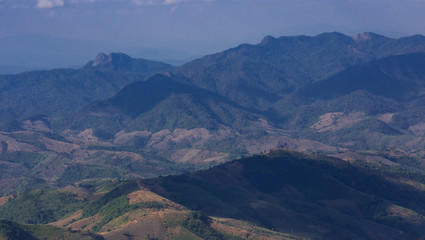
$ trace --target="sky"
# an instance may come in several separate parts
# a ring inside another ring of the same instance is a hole
[[[161,49],[172,50],[177,57],[179,51],[182,56],[202,55],[219,51],[245,43],[257,43],[267,35],[277,36],[288,35],[314,35],[324,32],[338,31],[348,35],[370,31],[392,37],[398,37],[416,34],[425,34],[425,0],[0,0],[0,38],[5,38],[35,35],[45,35],[53,37],[107,43],[105,46],[116,46],[117,51],[122,46],[144,49]]]

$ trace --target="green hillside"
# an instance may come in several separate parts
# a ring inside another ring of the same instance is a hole
[[[0,220],[0,240],[37,240],[41,239],[46,240],[55,240],[59,239],[68,240],[103,240],[104,238],[98,235],[87,233],[80,233],[76,231],[72,231],[53,227],[46,225],[33,225],[19,224],[5,220]]]
[[[34,71],[13,75],[0,75],[0,115],[3,123],[7,120],[21,120],[24,118],[39,114],[51,116],[58,116],[94,101],[104,99],[113,96],[119,89],[132,82],[145,80],[153,74],[162,71],[169,70],[172,66],[156,62],[144,60],[133,59],[124,54],[116,55],[127,60],[123,62],[119,61],[113,66],[126,68],[131,63],[131,72],[123,72],[118,69],[112,68],[108,72],[95,68],[71,69],[61,69],[41,71]],[[116,53],[112,56],[115,60]]]
[[[312,98],[331,99],[340,96],[345,95],[358,90],[365,90],[372,94],[400,101],[405,101],[414,99],[418,97],[423,96],[425,84],[425,53],[413,53],[413,54],[393,56],[385,58],[348,69],[337,74],[326,80],[316,83],[301,90],[299,93],[303,98]]]
[[[413,232],[424,235],[425,218],[423,214],[424,193],[420,189],[423,178],[409,180],[393,170],[381,168],[358,167],[338,159],[312,155],[305,155],[293,152],[274,151],[266,155],[260,155],[234,161],[208,170],[182,175],[153,179],[144,181],[146,187],[162,196],[193,209],[205,211],[208,215],[248,220],[281,232],[291,232],[298,236],[302,235],[317,239],[389,239],[398,234],[397,239],[403,239]],[[406,181],[413,181],[409,185]]]
[[[203,89],[180,83],[171,78],[164,75],[156,75],[144,82],[138,82],[128,85],[111,98],[106,100],[94,103],[86,107],[73,112],[60,118],[54,119],[52,127],[55,129],[64,129],[68,128],[81,130],[92,128],[99,132],[114,134],[120,130],[133,131],[140,130],[153,131],[159,131],[164,129],[168,129],[172,130],[177,128],[190,129],[196,128],[217,129],[219,125],[224,125],[239,130],[248,126],[250,121],[255,121],[261,116],[253,113],[223,97]]]
[[[425,51],[425,37],[420,35],[397,39],[393,39],[371,33],[364,33],[351,37],[338,33],[324,33],[313,37],[304,36],[284,37],[275,38],[270,36],[266,37],[262,42],[256,45],[244,44],[220,53],[209,55],[186,64],[175,70],[176,74],[180,75],[198,87],[205,88],[222,95],[241,105],[259,109],[266,109],[280,97],[288,94],[311,83],[326,79],[339,72],[353,66],[388,56]]]
[[[107,239],[116,239],[129,234],[142,240],[154,236],[161,239],[274,239],[407,239],[411,236],[425,237],[424,194],[425,175],[420,171],[395,164],[391,165],[356,160],[349,162],[336,158],[312,154],[305,154],[284,150],[275,150],[261,155],[244,158],[205,170],[179,175],[133,181],[110,183],[87,188],[82,184],[69,187],[60,191],[44,190],[25,192],[10,200],[0,208],[0,218],[7,218],[19,222],[41,222],[80,231],[88,231],[100,233]],[[50,212],[50,218],[38,218],[46,212]],[[13,230],[13,234],[25,234],[25,232]]]

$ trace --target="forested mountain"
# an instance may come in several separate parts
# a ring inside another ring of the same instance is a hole
[[[320,151],[324,152],[373,150],[382,151],[397,147],[411,157],[423,156],[415,150],[425,147],[423,95],[425,71],[424,37],[420,35],[397,39],[388,38],[371,33],[365,33],[352,37],[336,33],[326,33],[313,37],[267,37],[258,45],[244,45],[196,60],[174,70],[168,65],[141,59],[133,59],[122,53],[101,54],[82,69],[65,69],[29,72],[15,75],[0,76],[0,112],[2,116],[2,129],[8,132],[1,135],[3,159],[7,164],[1,184],[5,186],[55,186],[94,176],[130,179],[139,177],[154,176],[214,165],[241,155],[256,153],[285,144],[292,149],[303,151]],[[50,156],[57,156],[65,166],[60,167],[61,171],[40,170],[51,163]],[[27,163],[29,153],[38,153],[33,163]],[[10,183],[9,179],[17,171],[21,172]],[[90,167],[78,165],[82,162],[91,162]],[[102,175],[99,169],[111,169]],[[110,151],[111,157],[100,158]],[[145,155],[152,157],[146,164]],[[14,192],[6,187],[4,193]],[[417,165],[417,161],[412,161],[410,165]],[[164,73],[155,75],[158,70]]]
[[[356,66],[343,71],[334,75],[328,79],[319,82],[306,87],[299,92],[300,96],[307,99],[311,98],[316,99],[330,99],[352,93],[353,91],[363,90],[375,95],[404,102],[422,97],[425,92],[425,53],[412,53],[412,54],[392,56]]]
[[[220,53],[209,55],[186,64],[176,70],[177,73],[196,86],[211,90],[229,98],[239,104],[259,109],[264,109],[268,107],[280,97],[303,87],[307,84],[326,79],[346,68],[388,56],[425,51],[425,36],[419,35],[397,39],[392,39],[372,33],[364,33],[351,37],[338,33],[324,33],[314,37],[302,36],[276,38],[269,36],[257,45],[244,44]]]
[[[97,64],[94,68],[90,62],[88,66],[82,69],[62,69],[26,72],[14,75],[0,75],[0,114],[2,121],[16,119],[21,120],[27,117],[38,114],[42,114],[50,116],[57,116],[65,113],[94,101],[104,99],[113,96],[119,89],[132,82],[144,80],[159,71],[163,71],[171,69],[171,65],[150,61],[137,59],[133,59],[126,55],[122,54],[112,54],[102,59],[101,54],[97,60]]]
[[[122,130],[127,131],[152,131],[154,132],[166,129],[173,130],[177,128],[190,129],[197,128],[218,129],[220,125],[229,127],[240,130],[251,122],[257,121],[261,116],[247,111],[242,107],[223,97],[207,90],[180,83],[170,77],[159,74],[144,82],[138,82],[130,84],[122,89],[113,97],[102,101],[96,102],[82,109],[80,109],[54,121],[53,128],[64,129],[69,128],[73,130],[77,129],[81,131],[90,128],[114,134]]]

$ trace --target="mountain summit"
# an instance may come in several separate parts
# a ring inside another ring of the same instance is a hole
[[[111,53],[107,55],[104,53],[99,53],[93,62],[92,60],[86,64],[84,68],[97,70],[105,72],[132,72],[136,73],[141,72],[156,72],[169,70],[173,67],[171,65],[160,62],[150,60],[142,59],[135,59],[123,53]]]

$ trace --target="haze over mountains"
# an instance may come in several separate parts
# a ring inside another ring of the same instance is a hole
[[[127,45],[104,41],[100,41],[80,40],[69,38],[52,37],[47,35],[26,34],[22,35],[0,38],[0,44],[2,47],[0,50],[0,74],[11,74],[40,69],[67,68],[76,68],[84,65],[86,61],[101,52],[108,51],[123,51],[130,55],[143,56],[149,59],[155,59],[159,61],[165,61],[177,65],[183,64],[188,59],[193,59],[193,54],[170,50],[149,48],[126,44]]]
[[[245,44],[189,62],[180,67],[143,59],[134,59],[123,53],[100,54],[82,68],[26,72],[21,74],[0,76],[0,151],[0,195],[17,194],[25,189],[73,187],[87,195],[81,202],[72,202],[69,212],[39,223],[54,222],[75,213],[76,219],[86,223],[80,225],[64,224],[79,230],[101,231],[108,240],[107,230],[125,235],[132,231],[120,224],[134,218],[127,214],[126,220],[118,218],[135,210],[147,211],[158,221],[170,212],[159,212],[170,208],[180,216],[174,225],[161,225],[161,236],[174,236],[178,225],[187,234],[209,239],[186,224],[182,219],[200,220],[197,224],[218,239],[235,239],[242,230],[254,235],[252,225],[237,225],[236,236],[221,219],[206,221],[182,211],[200,210],[209,215],[241,220],[275,230],[280,233],[266,232],[277,239],[296,237],[327,239],[402,239],[413,233],[423,235],[424,218],[421,206],[425,148],[425,36],[419,35],[394,39],[371,33],[364,33],[351,37],[338,33],[324,33],[317,36],[273,37],[267,36],[257,45]],[[132,191],[148,190],[166,199],[168,205],[130,206],[127,201]],[[97,201],[96,192],[116,179],[131,180],[183,173],[178,177],[157,178],[141,182],[131,182],[131,190],[101,191],[107,199]],[[257,154],[275,148],[283,150],[223,165],[204,172],[184,174],[195,170],[208,168],[245,155]],[[287,149],[331,155],[336,158],[317,157],[297,154]],[[15,208],[12,202],[0,211],[13,212],[19,202],[17,197]],[[107,203],[122,210],[105,211]],[[58,194],[58,201],[75,198]],[[219,186],[222,180],[235,186]],[[312,187],[315,181],[324,185]],[[241,205],[239,199],[249,199]],[[83,208],[83,215],[75,212]]]

